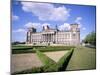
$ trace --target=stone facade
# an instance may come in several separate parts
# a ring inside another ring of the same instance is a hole
[[[53,29],[49,28],[48,24],[47,26],[43,26],[43,31],[41,32],[36,32],[36,29],[33,27],[29,28],[27,33],[27,37],[26,44],[39,45],[43,45],[44,44],[45,45],[50,44],[48,45],[55,44],[68,45],[73,46],[81,44],[80,43],[80,29],[78,28],[78,24],[71,24],[70,26],[70,30],[66,31],[61,31],[56,28],[57,29]]]

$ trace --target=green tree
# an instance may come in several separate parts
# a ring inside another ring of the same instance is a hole
[[[92,45],[96,45],[96,33],[94,32],[90,32],[92,33],[88,34],[84,40],[84,43],[88,43]]]

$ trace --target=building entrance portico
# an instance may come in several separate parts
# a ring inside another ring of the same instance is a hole
[[[44,33],[46,34],[42,34],[42,42],[44,43],[51,44],[55,42],[55,37],[54,39],[55,34],[53,33]]]

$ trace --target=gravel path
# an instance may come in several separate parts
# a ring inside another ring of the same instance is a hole
[[[27,53],[23,54],[12,54],[11,58],[12,56],[11,65],[11,73],[18,71],[23,71],[21,70],[29,69],[33,67],[39,67],[43,65],[42,62],[41,62],[36,54],[37,53]],[[67,51],[56,51],[54,52],[44,52],[44,54],[45,54],[52,59],[57,62]]]
[[[11,71],[12,73],[18,71],[20,71],[34,67],[38,67],[42,66],[42,63],[39,59],[35,53],[29,53],[25,54],[14,54],[12,55],[11,66]]]
[[[47,52],[43,53],[45,54],[56,62],[58,62],[61,57],[65,54],[67,54],[65,53],[69,51],[58,51],[56,52]]]

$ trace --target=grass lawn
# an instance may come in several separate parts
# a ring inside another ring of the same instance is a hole
[[[78,70],[91,69],[95,69],[96,67],[96,49],[85,47],[80,46],[80,47],[75,48],[75,49],[72,56],[70,61],[69,62],[68,66],[67,66],[66,70]]]

